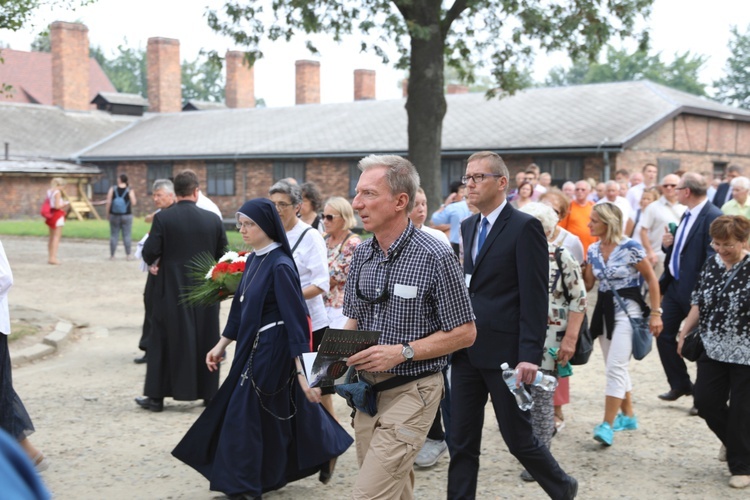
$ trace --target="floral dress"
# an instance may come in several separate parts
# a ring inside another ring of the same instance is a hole
[[[330,291],[324,295],[324,303],[326,307],[339,309],[343,307],[344,299],[344,290],[347,277],[355,248],[361,243],[360,237],[355,234],[350,233],[342,243],[331,248],[327,248],[328,264],[331,281]],[[326,236],[327,241],[330,236]]]

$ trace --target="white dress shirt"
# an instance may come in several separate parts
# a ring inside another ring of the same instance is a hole
[[[3,247],[2,242],[0,242],[0,333],[6,335],[10,335],[11,331],[8,300],[8,293],[13,284],[13,275]]]
[[[507,200],[503,200],[503,202],[498,207],[485,217],[482,215],[479,220],[479,223],[475,232],[475,236],[472,245],[472,251],[473,261],[476,262],[476,258],[478,253],[478,241],[479,233],[481,229],[483,223],[482,221],[486,218],[489,224],[487,227],[487,235],[488,237],[494,224],[499,215],[507,204]]]
[[[293,253],[294,260],[299,272],[302,290],[311,284],[326,292],[330,291],[330,285],[327,251],[325,242],[321,234],[313,228],[306,233]],[[305,299],[311,317],[313,332],[329,325],[322,294],[320,294],[310,299]],[[298,219],[295,226],[286,233],[290,247],[293,248],[305,230],[312,227]]]

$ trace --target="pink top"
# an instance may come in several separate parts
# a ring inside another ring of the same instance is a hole
[[[354,249],[361,243],[361,239],[355,234],[350,234],[348,238],[341,244],[331,248],[327,248],[329,272],[331,279],[331,284],[330,291],[324,295],[324,302],[326,307],[342,308],[344,300],[344,291],[346,278],[349,273],[349,269],[353,255]],[[326,236],[326,240],[330,237]]]

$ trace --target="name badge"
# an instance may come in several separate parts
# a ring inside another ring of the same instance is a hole
[[[465,274],[465,283],[467,288],[469,288],[471,283],[472,275],[470,274]]]
[[[416,286],[411,286],[399,284],[395,284],[394,289],[394,295],[403,298],[407,299],[416,298],[418,289]]]

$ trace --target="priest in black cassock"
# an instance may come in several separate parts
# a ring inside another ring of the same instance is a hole
[[[152,330],[149,345],[144,397],[136,398],[137,405],[152,411],[162,411],[164,397],[185,401],[202,399],[208,403],[217,392],[219,381],[219,371],[210,372],[205,365],[205,353],[215,345],[219,338],[219,305],[204,307],[197,306],[191,307],[179,303],[184,288],[191,283],[186,265],[198,254],[207,252],[218,260],[223,254],[227,245],[227,238],[221,221],[214,214],[196,207],[199,187],[198,179],[194,171],[186,170],[175,176],[174,187],[177,203],[169,209],[155,215],[149,237],[142,251],[143,260],[150,265],[158,264],[153,296]]]

